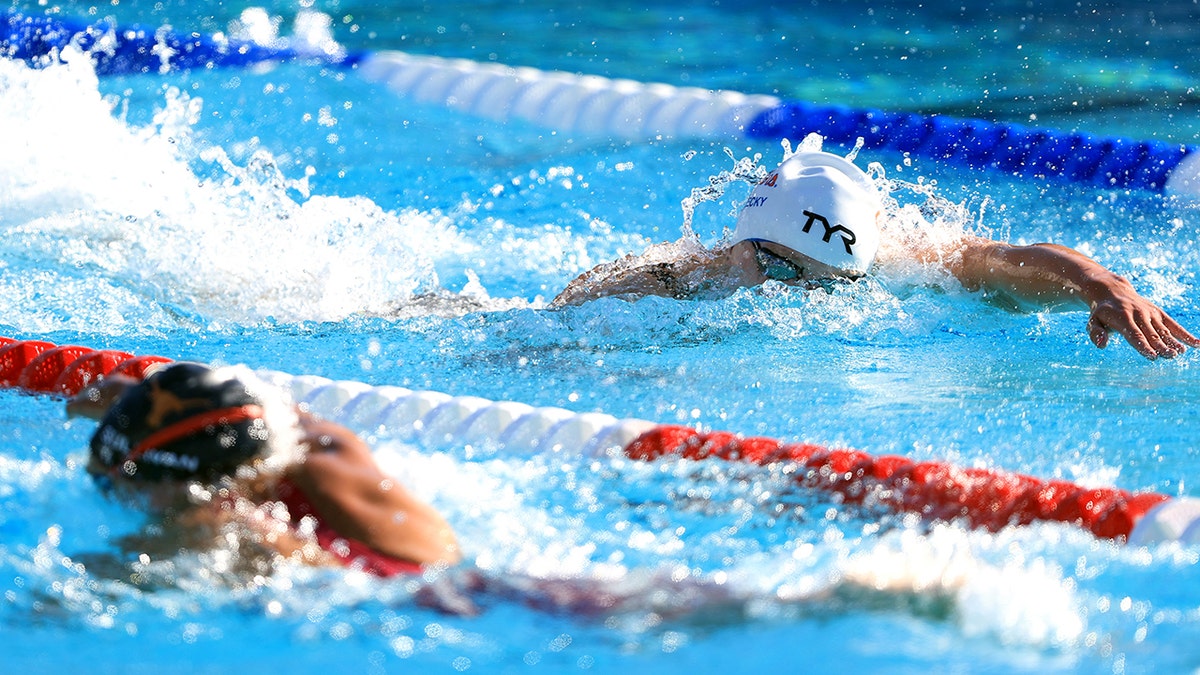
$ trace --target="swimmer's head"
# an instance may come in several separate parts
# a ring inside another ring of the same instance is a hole
[[[261,396],[251,391],[243,380],[227,369],[218,370],[196,363],[174,363],[151,373],[144,381],[124,392],[104,416],[90,443],[92,461],[89,470],[98,475],[117,476],[136,481],[186,480],[193,479],[209,480],[234,473],[242,463],[268,453],[272,434],[267,424],[267,405]]]
[[[871,265],[879,246],[879,221],[882,211],[881,198],[869,177],[850,160],[820,150],[793,154],[755,188],[744,204],[735,228],[732,244],[744,241],[765,243],[785,247],[819,264],[818,269],[831,270],[842,276],[856,277],[865,274]]]

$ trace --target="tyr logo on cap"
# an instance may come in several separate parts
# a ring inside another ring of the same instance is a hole
[[[840,224],[831,226],[827,218],[823,216],[805,209],[803,213],[808,219],[802,229],[803,233],[808,233],[814,222],[819,221],[823,226],[825,231],[822,240],[829,244],[832,235],[836,232],[840,232],[844,233],[842,239],[847,254],[853,254],[852,245],[857,242],[857,238],[853,231]]]

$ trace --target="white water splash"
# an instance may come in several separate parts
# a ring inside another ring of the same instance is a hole
[[[924,535],[911,530],[896,531],[875,540],[865,549],[850,556],[842,567],[845,581],[876,590],[897,593],[943,594],[953,600],[952,612],[962,631],[969,636],[992,635],[1005,644],[1056,646],[1068,645],[1079,639],[1086,627],[1073,580],[1065,578],[1062,570],[1042,557],[1023,554],[1020,539],[1006,534],[995,535],[939,523]],[[1000,549],[1009,560],[1000,559],[985,550],[994,547]],[[997,540],[1008,542],[1006,547],[1000,547]]]
[[[5,309],[11,325],[34,330],[75,327],[120,329],[126,319],[148,329],[179,321],[180,315],[211,324],[337,320],[356,314],[385,314],[409,298],[438,288],[428,250],[454,250],[460,236],[447,217],[437,212],[386,212],[366,197],[309,196],[307,177],[286,178],[272,154],[261,149],[242,167],[232,161],[221,147],[202,146],[192,136],[203,102],[167,88],[162,106],[149,126],[135,128],[113,111],[124,102],[102,96],[90,62],[79,53],[67,53],[65,63],[35,70],[15,61],[0,61],[0,141],[7,150],[0,167],[0,225],[10,238],[7,284],[15,305]]]

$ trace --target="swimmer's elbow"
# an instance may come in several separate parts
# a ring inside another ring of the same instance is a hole
[[[583,296],[577,293],[572,293],[570,288],[566,289],[557,296],[547,305],[547,309],[552,310],[561,310],[568,307],[580,305],[594,298]]]

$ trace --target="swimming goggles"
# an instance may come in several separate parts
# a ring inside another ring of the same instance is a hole
[[[804,280],[804,268],[794,262],[763,248],[759,242],[750,242],[755,250],[756,260],[767,279],[787,283],[792,283]]]
[[[762,247],[759,241],[750,242],[755,250],[756,260],[764,276],[768,279],[795,286],[801,286],[810,290],[821,289],[831,293],[837,284],[858,279],[863,275],[825,276],[817,278],[810,278],[805,275],[805,268],[791,260],[770,251]]]

